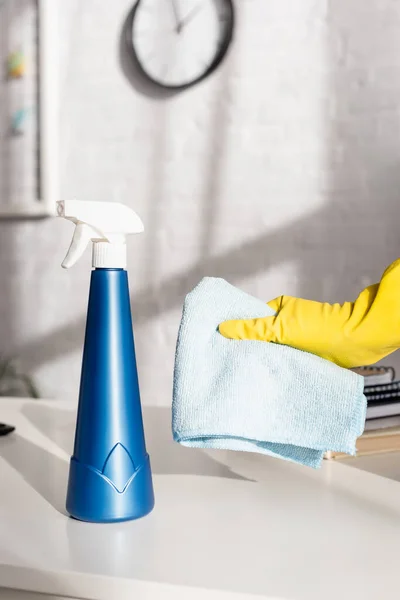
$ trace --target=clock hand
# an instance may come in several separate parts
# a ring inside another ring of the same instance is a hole
[[[180,17],[176,2],[176,0],[171,0],[172,10],[173,12],[176,25],[176,32],[179,33],[180,33]]]
[[[178,28],[178,32],[181,32],[184,26],[186,26],[193,18],[203,7],[204,5],[199,3],[195,6],[192,9],[180,22]]]

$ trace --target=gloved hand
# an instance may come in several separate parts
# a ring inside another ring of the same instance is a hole
[[[283,344],[318,355],[343,367],[351,368],[375,363],[400,347],[400,258],[386,269],[379,283],[369,286],[361,292],[355,302],[346,302],[342,305],[323,303],[285,296],[281,296],[267,303],[277,314],[273,317],[245,320],[226,321],[219,326],[220,333],[225,337],[238,340],[254,340],[272,342]]]

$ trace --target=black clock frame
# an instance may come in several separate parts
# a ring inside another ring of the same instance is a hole
[[[223,40],[213,61],[201,75],[191,81],[183,84],[171,85],[167,85],[162,83],[155,78],[148,74],[145,68],[142,64],[136,52],[133,31],[134,20],[139,6],[143,0],[138,0],[132,9],[130,23],[127,32],[127,41],[128,49],[132,59],[142,76],[160,89],[172,91],[179,91],[187,89],[201,82],[213,73],[223,61],[232,42],[235,24],[235,13],[233,0],[224,0],[229,8],[229,13],[228,26]]]

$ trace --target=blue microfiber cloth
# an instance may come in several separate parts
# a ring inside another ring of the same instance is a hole
[[[354,455],[356,439],[362,434],[366,415],[366,400],[363,392],[364,378],[314,355],[282,345],[256,341],[238,341],[225,339],[218,331],[218,325],[225,320],[271,316],[275,313],[263,302],[241,291],[221,279],[206,278],[186,297],[178,338],[175,361],[172,424],[174,441],[186,446],[247,451],[275,456],[313,467],[320,466],[324,453],[329,450]]]

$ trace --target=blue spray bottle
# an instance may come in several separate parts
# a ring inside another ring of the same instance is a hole
[[[94,522],[114,522],[139,518],[150,512],[155,505],[150,464],[145,444],[132,325],[126,262],[125,235],[143,232],[143,224],[134,211],[124,205],[112,202],[58,201],[58,215],[75,223],[75,230],[71,245],[62,266],[68,269],[81,257],[88,243],[93,242],[92,269],[84,346],[74,452],[71,458],[66,507],[69,514],[79,520]]]

